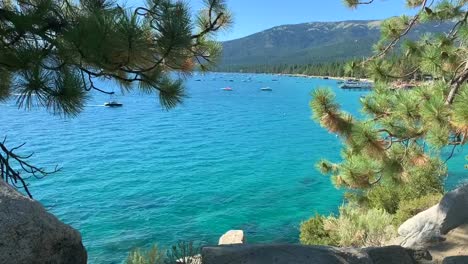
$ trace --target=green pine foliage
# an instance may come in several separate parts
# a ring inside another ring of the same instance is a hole
[[[406,200],[402,201],[400,205],[398,206],[398,210],[395,215],[393,220],[395,226],[399,226],[408,219],[417,214],[431,207],[441,201],[442,195],[437,193],[433,194],[429,194],[412,200]]]
[[[443,193],[443,180],[448,174],[446,159],[451,157],[441,157],[442,150],[446,149],[453,150],[457,147],[465,145],[468,132],[468,107],[466,103],[468,96],[468,48],[466,34],[468,23],[468,3],[464,1],[435,1],[430,5],[425,1],[408,1],[408,6],[420,8],[420,12],[412,18],[404,16],[390,19],[383,23],[381,40],[375,45],[375,56],[361,62],[348,65],[348,73],[357,68],[365,71],[376,83],[375,89],[361,101],[364,118],[358,119],[342,111],[330,89],[317,89],[312,94],[313,99],[310,104],[313,114],[313,119],[330,132],[339,136],[343,143],[342,158],[340,162],[321,160],[317,166],[322,173],[329,175],[336,186],[347,190],[346,198],[349,203],[358,204],[358,208],[340,212],[339,218],[351,215],[353,210],[382,211],[395,216],[394,223],[398,224],[419,212],[437,203]],[[412,30],[415,24],[429,21],[455,21],[453,28],[442,34],[425,35],[418,40],[408,40],[398,49],[400,40]],[[399,80],[417,79],[417,77],[431,76],[433,80],[422,82],[413,89],[392,89],[390,83]],[[346,0],[350,7],[357,7],[361,2]],[[317,232],[322,233],[320,227]]]
[[[76,115],[81,111],[87,98],[88,91],[93,89],[103,91],[103,87],[97,87],[95,83],[97,79],[110,79],[116,81],[123,90],[139,89],[145,92],[158,93],[162,107],[172,108],[182,101],[184,96],[183,78],[196,69],[207,70],[213,66],[221,51],[221,46],[213,40],[213,34],[228,27],[232,21],[224,0],[204,0],[205,6],[193,21],[189,7],[185,2],[174,0],[149,0],[146,5],[133,9],[118,5],[112,1],[102,0],[71,1],[67,0],[34,0],[18,1],[9,0],[0,2],[0,81],[0,100],[5,100],[18,93],[18,106],[28,108],[36,106],[45,107],[54,114],[67,115]]]

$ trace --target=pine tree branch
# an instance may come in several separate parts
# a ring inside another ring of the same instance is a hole
[[[192,35],[191,39],[198,39],[211,32],[216,31],[223,25],[221,24],[220,23],[217,27],[218,22],[225,14],[222,12],[220,12],[214,20],[213,22],[212,18],[213,14],[213,9],[216,3],[216,1],[213,1],[210,5],[208,11],[208,15],[209,25],[208,25],[200,32],[198,34]]]
[[[456,149],[458,145],[454,145],[452,148],[450,155],[448,156],[444,162],[444,164],[445,164],[453,157],[455,150]]]
[[[382,179],[383,178],[383,174],[381,172],[378,179],[377,179],[373,182],[368,183],[371,185],[369,186],[372,186],[378,184]]]
[[[39,179],[54,173],[55,173],[61,170],[56,166],[53,171],[47,171],[41,168],[34,166],[25,160],[29,158],[33,155],[21,156],[14,152],[26,144],[24,143],[15,147],[9,149],[5,146],[6,136],[1,144],[0,142],[0,175],[2,180],[16,188],[23,188],[29,197],[33,198],[31,193],[25,180],[31,176]],[[21,168],[22,172],[29,176],[24,177],[20,171],[14,168],[14,166]]]
[[[453,27],[449,33],[447,35],[448,37],[453,39],[457,35],[459,27],[464,24],[467,23],[468,15],[468,11],[466,11],[464,16],[463,19],[459,20]]]
[[[415,69],[403,75],[397,76],[398,75],[386,74],[386,73],[384,74],[385,76],[386,77],[394,79],[402,79],[410,76],[415,74],[419,69],[420,71],[420,67],[416,67]]]
[[[191,38],[194,39],[198,39],[211,32],[218,30],[221,26],[221,25],[216,26],[218,22],[219,19],[223,16],[224,16],[224,13],[220,12],[222,13],[218,14],[214,21],[210,23],[211,24],[199,33],[192,36]]]
[[[355,0],[344,0],[345,4],[350,8],[355,8],[359,5],[366,5],[370,4],[374,2],[374,0],[363,1]]]
[[[371,61],[384,56],[395,47],[397,43],[401,40],[401,38],[407,35],[419,19],[420,15],[424,10],[427,4],[427,0],[424,0],[421,7],[420,11],[413,17],[404,31],[397,37],[392,40],[382,51],[375,55],[367,59],[362,63],[365,64]]]
[[[462,85],[464,83],[468,80],[468,62],[465,62],[465,67],[463,71],[456,77],[451,81],[451,88],[447,97],[446,102],[445,100],[445,105],[451,105],[453,102],[455,97],[458,92],[459,89]]]

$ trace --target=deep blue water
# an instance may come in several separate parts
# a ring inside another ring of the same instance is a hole
[[[10,147],[25,141],[24,153],[35,152],[32,163],[52,168],[57,164],[62,167],[62,171],[44,179],[31,182],[30,188],[34,196],[63,221],[80,230],[89,255],[89,263],[121,263],[132,248],[149,246],[154,243],[166,247],[180,240],[192,240],[204,243],[216,243],[220,235],[231,229],[245,229],[248,242],[298,242],[298,224],[315,213],[333,213],[342,202],[342,193],[334,188],[327,177],[320,175],[313,166],[322,157],[339,161],[340,144],[335,136],[328,133],[311,120],[311,112],[309,108],[310,92],[320,86],[332,87],[345,110],[357,114],[360,96],[367,92],[339,90],[334,80],[239,74],[209,74],[195,76],[186,82],[189,96],[182,105],[171,111],[162,110],[155,95],[132,93],[118,98],[125,107],[113,109],[100,106],[110,98],[102,94],[94,94],[83,112],[77,118],[65,119],[51,115],[42,110],[24,111],[9,103],[0,106],[0,135],[8,135]],[[449,189],[464,179],[464,155],[457,151],[450,163],[452,173],[446,182]],[[261,92],[260,87],[273,87],[273,92]],[[230,85],[235,91],[227,92],[219,89]],[[101,84],[109,88],[112,84]]]

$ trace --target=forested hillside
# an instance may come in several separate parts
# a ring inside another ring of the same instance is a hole
[[[341,22],[316,22],[292,25],[279,26],[239,39],[223,42],[223,54],[218,71],[231,71],[266,72],[259,69],[280,73],[279,68],[288,71],[287,67],[304,67],[304,65],[315,65],[321,63],[339,62],[362,58],[372,53],[372,47],[379,39],[381,21],[345,21]],[[432,23],[418,25],[408,37],[415,38],[429,32],[433,33],[449,31],[453,23]]]

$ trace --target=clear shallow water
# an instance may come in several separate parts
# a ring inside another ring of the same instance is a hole
[[[209,74],[202,76],[195,76],[187,82],[189,96],[183,105],[169,112],[161,109],[154,95],[129,94],[118,99],[125,104],[122,108],[111,109],[100,106],[110,98],[101,94],[94,94],[84,112],[74,119],[62,119],[38,110],[28,111],[18,110],[13,104],[0,105],[0,134],[9,136],[10,147],[23,142],[28,142],[23,151],[36,153],[32,160],[37,164],[52,167],[58,163],[63,171],[42,180],[30,183],[33,195],[62,220],[81,231],[89,256],[89,263],[121,263],[131,248],[148,246],[154,243],[167,247],[178,240],[192,240],[213,245],[223,233],[231,229],[244,229],[249,242],[298,242],[298,225],[316,212],[331,213],[342,203],[342,193],[334,188],[327,177],[320,175],[313,166],[322,157],[338,161],[340,145],[335,136],[326,132],[310,119],[311,113],[308,105],[311,91],[320,86],[332,87],[345,110],[356,114],[363,91],[343,91],[331,80],[240,74]],[[453,172],[447,180],[447,188],[452,188],[465,177],[463,153],[457,151],[449,164]],[[273,92],[261,92],[259,87],[273,87]],[[219,89],[230,85],[235,91],[226,92]]]

